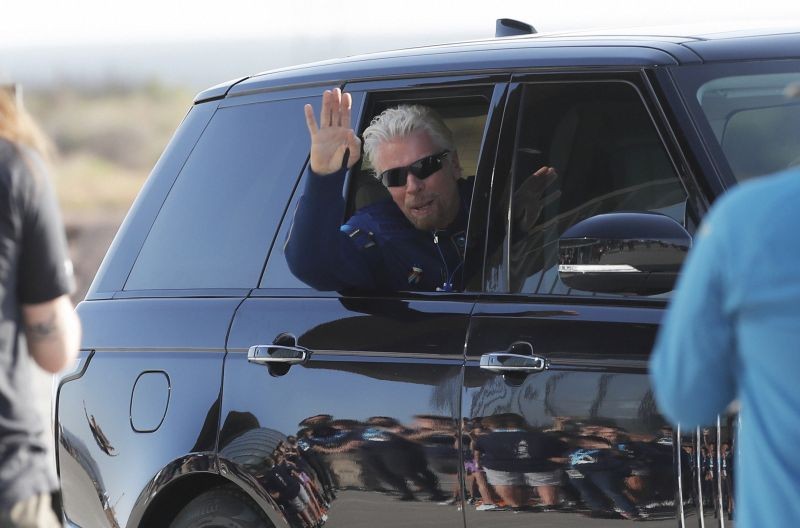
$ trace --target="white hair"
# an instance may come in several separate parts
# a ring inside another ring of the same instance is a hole
[[[365,130],[363,136],[365,157],[375,167],[375,154],[379,144],[400,137],[407,137],[417,131],[426,131],[430,138],[440,149],[453,151],[455,147],[452,133],[439,115],[430,107],[419,105],[399,105],[399,106],[387,109],[373,118],[370,124]]]

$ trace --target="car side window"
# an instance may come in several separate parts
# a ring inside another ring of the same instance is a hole
[[[431,107],[440,115],[448,128],[452,131],[459,157],[463,177],[470,185],[477,171],[478,161],[488,114],[492,86],[482,86],[474,89],[416,91],[406,92],[388,92],[368,96],[357,132],[360,136],[374,116],[386,109],[401,104],[419,104]],[[287,240],[290,236],[300,198],[304,191],[306,175],[304,175],[297,189],[284,219],[259,288],[288,290],[307,289],[311,287],[294,275],[290,269],[285,252]],[[377,178],[373,167],[363,158],[349,173],[343,194],[346,198],[346,206],[341,225],[357,211],[382,202],[392,203],[390,193]],[[313,247],[308,247],[308,258],[321,258],[315,251]],[[354,93],[354,99],[363,97],[363,93]],[[408,270],[413,269],[414,262],[408,261]],[[466,201],[463,205],[468,209],[470,204]],[[358,290],[358,294],[369,293],[362,290]]]
[[[309,98],[302,98],[221,108],[217,111],[186,162],[159,213],[126,282],[125,290],[239,288],[256,287],[277,227],[308,154],[306,142],[286,140],[306,136],[302,107]]]
[[[660,212],[683,224],[687,195],[638,91],[631,83],[619,82],[540,83],[522,86],[513,151],[508,199],[504,205],[507,211],[503,216],[505,239],[489,258],[496,272],[490,288],[513,293],[575,295],[595,295],[569,288],[560,281],[558,274],[558,239],[567,228],[582,220],[599,214],[623,211]]]

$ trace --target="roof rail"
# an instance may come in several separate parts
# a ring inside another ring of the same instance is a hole
[[[503,18],[497,19],[496,24],[495,37],[499,38],[518,35],[528,35],[537,33],[536,29],[531,25],[514,19]]]

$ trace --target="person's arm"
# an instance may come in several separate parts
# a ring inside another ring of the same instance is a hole
[[[377,288],[376,270],[379,264],[380,255],[368,229],[341,224],[345,206],[342,191],[345,174],[343,170],[335,174],[320,176],[309,169],[305,188],[294,215],[291,228],[284,246],[284,251],[289,268],[294,275],[308,285],[320,291],[339,291],[351,288],[370,290]]]
[[[730,228],[731,217],[723,207],[712,210],[695,238],[695,244],[686,261],[657,340],[650,364],[650,375],[656,400],[662,413],[673,423],[688,427],[713,423],[717,415],[735,398],[737,361],[734,325],[734,316],[726,302],[732,286],[726,278],[735,262],[725,230]]]
[[[351,97],[336,90],[323,93],[319,126],[315,120],[311,106],[306,104],[305,114],[311,140],[311,151],[304,192],[298,204],[284,248],[288,265],[294,275],[313,288],[324,291],[343,290],[349,288],[373,289],[376,284],[373,269],[372,255],[369,232],[355,228],[343,231],[341,224],[346,206],[342,194],[346,171],[360,159],[360,142],[350,127]]]
[[[29,153],[26,168],[32,168],[31,172],[20,179],[20,191],[17,196],[22,214],[22,234],[18,267],[17,290],[23,328],[29,352],[38,365],[47,371],[55,373],[67,366],[77,355],[80,338],[80,323],[67,294],[75,287],[71,264],[68,258],[64,228],[53,188],[43,166],[33,154]]]
[[[29,352],[39,366],[48,372],[55,373],[61,371],[76,358],[79,346],[81,331],[78,318],[67,295],[63,295],[55,299],[41,303],[22,305],[22,312],[23,323]]]

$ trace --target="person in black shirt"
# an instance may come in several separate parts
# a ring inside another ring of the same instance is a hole
[[[72,286],[71,267],[67,258],[64,231],[59,215],[55,197],[40,155],[44,144],[43,137],[36,126],[9,92],[0,89],[0,229],[0,527],[36,526],[43,527],[61,526],[50,505],[50,496],[57,488],[56,476],[47,452],[46,431],[32,404],[31,358],[46,371],[55,373],[67,366],[77,355],[80,337],[80,325],[68,296]]]
[[[527,429],[522,417],[512,413],[495,415],[485,418],[482,424],[489,429],[488,433],[478,437],[473,446],[479,463],[485,472],[488,482],[507,505],[513,508],[522,508],[527,506],[529,496],[528,489],[535,487],[540,497],[542,507],[552,507],[558,503],[558,492],[560,477],[558,473],[559,463],[553,460],[563,456],[566,446],[559,439],[542,432]]]

